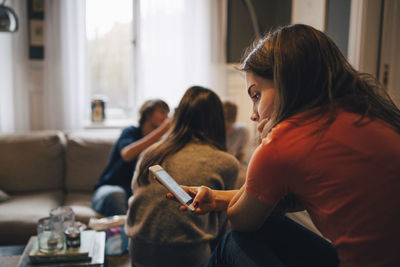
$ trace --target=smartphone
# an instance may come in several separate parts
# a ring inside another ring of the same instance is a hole
[[[175,180],[159,165],[155,165],[150,167],[149,166],[149,171],[154,175],[159,182],[163,185],[184,205],[191,211],[195,211],[195,209],[193,205],[193,198],[177,184]]]

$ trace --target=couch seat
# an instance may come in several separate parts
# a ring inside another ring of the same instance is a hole
[[[2,226],[0,229],[0,245],[9,245],[24,244],[28,241],[30,236],[37,234],[37,222],[40,218],[49,216],[49,211],[54,208],[60,206],[63,200],[63,193],[60,189],[56,191],[47,191],[35,193],[25,193],[20,195],[18,194],[11,195],[11,199],[4,202],[0,206],[0,225]],[[22,209],[24,212],[20,213]],[[14,229],[11,232],[10,229]]]

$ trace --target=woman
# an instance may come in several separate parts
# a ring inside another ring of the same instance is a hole
[[[245,185],[240,190],[228,191],[219,191],[204,187],[184,188],[193,195],[197,195],[194,202],[198,207],[196,213],[202,214],[217,210],[227,210],[233,231],[227,234],[214,252],[208,264],[223,266],[400,266],[400,258],[398,250],[400,211],[400,171],[400,112],[382,87],[369,75],[357,72],[347,61],[332,40],[323,33],[307,25],[294,25],[281,28],[269,34],[248,51],[241,68],[245,71],[248,93],[253,102],[252,120],[258,122],[258,130],[262,133],[263,141],[255,151],[249,164]],[[297,202],[294,208],[304,207],[323,236],[332,241],[332,245],[284,217],[271,213],[287,195],[294,196]]]
[[[211,188],[218,190],[232,189],[236,182],[239,167],[236,159],[226,152],[225,129],[222,104],[218,96],[210,90],[196,85],[187,90],[174,114],[172,130],[165,139],[147,150],[138,164],[133,181],[133,196],[129,201],[128,218],[126,224],[126,233],[131,239],[130,253],[132,261],[135,266],[200,266],[210,257],[210,244],[222,231],[226,222],[226,214],[222,212],[212,212],[202,216],[198,216],[192,213],[184,213],[180,212],[175,202],[165,201],[164,195],[168,191],[152,177],[148,170],[150,166],[159,164],[180,184],[193,184],[200,185],[204,184]]]

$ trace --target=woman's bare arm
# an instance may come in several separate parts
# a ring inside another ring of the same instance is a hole
[[[231,224],[232,229],[239,231],[255,231],[259,229],[263,224],[268,216],[274,208],[274,206],[270,206],[261,201],[256,197],[250,194],[245,190],[245,186],[242,186],[238,194],[236,194],[229,205],[227,213],[228,213],[228,218]]]

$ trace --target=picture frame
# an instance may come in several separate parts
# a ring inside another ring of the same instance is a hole
[[[32,5],[32,11],[35,12],[44,12],[44,0],[33,0]]]
[[[45,31],[45,26],[44,15],[45,13],[44,0],[27,0],[28,21],[29,47],[29,59],[34,60],[43,60],[44,58]]]
[[[44,20],[32,19],[34,20],[30,20],[30,25],[29,32],[30,30],[29,37],[30,35],[29,44],[32,46],[36,46],[41,47],[39,46],[44,46]]]

